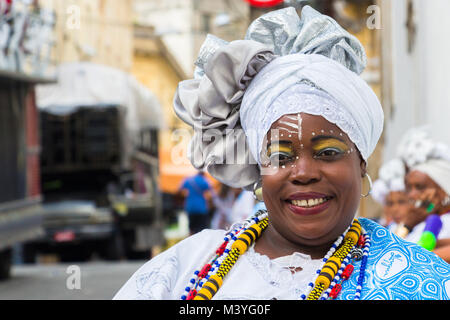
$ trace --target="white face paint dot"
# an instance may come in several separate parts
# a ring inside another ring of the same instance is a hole
[[[333,133],[333,130],[330,130],[330,133]]]
[[[302,148],[305,146],[302,144],[299,146]]]
[[[315,132],[312,132],[313,137],[315,134]]]
[[[321,133],[324,133],[326,131],[322,130],[321,129]]]
[[[285,165],[283,165],[282,168],[285,169]]]
[[[287,136],[290,138],[293,136],[291,135]]]
[[[343,136],[342,132],[341,134],[340,132],[340,136]]]
[[[296,155],[296,159],[299,159],[298,155],[297,157]]]

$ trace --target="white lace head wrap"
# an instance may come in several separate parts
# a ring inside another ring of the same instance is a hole
[[[271,12],[255,20],[248,29],[245,39],[228,43],[213,36],[208,36],[200,51],[194,79],[183,81],[179,84],[174,100],[175,111],[180,118],[194,127],[194,136],[191,142],[188,156],[196,169],[207,168],[210,174],[222,182],[234,187],[250,187],[260,179],[260,152],[264,137],[273,123],[285,114],[304,112],[322,116],[342,129],[355,144],[365,161],[373,151],[381,134],[383,125],[383,113],[380,103],[371,88],[358,75],[365,69],[366,59],[364,49],[358,40],[343,29],[331,18],[321,14],[310,7],[304,6],[300,19],[294,7]],[[231,152],[235,159],[230,163],[225,160]],[[228,139],[232,130],[233,139]]]

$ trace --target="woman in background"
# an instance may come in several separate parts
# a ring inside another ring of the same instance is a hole
[[[430,127],[426,127],[414,128],[406,132],[399,145],[398,156],[402,158],[406,168],[405,184],[409,202],[409,208],[401,224],[397,229],[397,234],[409,241],[417,243],[434,252],[448,262],[450,262],[450,219],[450,147],[431,136]]]
[[[213,195],[212,200],[215,208],[211,222],[211,229],[222,229],[226,230],[230,227],[232,222],[231,217],[231,212],[239,191],[239,189],[232,188],[224,184],[221,184],[219,193]]]
[[[404,174],[405,176],[405,165],[401,159],[396,158],[389,161],[382,166],[379,171],[379,178],[374,182],[371,194],[372,198],[383,206],[383,215],[382,219],[379,223],[395,233],[397,228],[401,224],[409,209],[409,200],[405,191]]]
[[[450,162],[445,160],[432,159],[413,167],[412,167],[406,176],[406,188],[408,196],[413,204],[404,219],[404,225],[410,231],[405,239],[412,242],[418,243],[424,233],[427,223],[427,219],[434,216],[440,228],[433,230],[435,240],[450,238]]]

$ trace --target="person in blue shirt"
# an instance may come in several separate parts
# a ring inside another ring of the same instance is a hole
[[[184,180],[179,189],[180,192],[185,194],[185,200],[184,207],[189,219],[189,227],[191,235],[209,227],[209,211],[210,209],[208,204],[207,195],[209,192],[213,193],[213,189],[207,180],[203,172],[199,171],[195,176],[189,177]]]

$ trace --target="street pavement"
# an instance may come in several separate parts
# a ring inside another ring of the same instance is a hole
[[[117,262],[94,261],[83,263],[71,263],[63,264],[59,263],[51,264],[21,265],[16,265],[12,267],[11,278],[5,281],[0,281],[0,300],[110,300],[137,269],[143,265],[146,261],[131,261]]]

